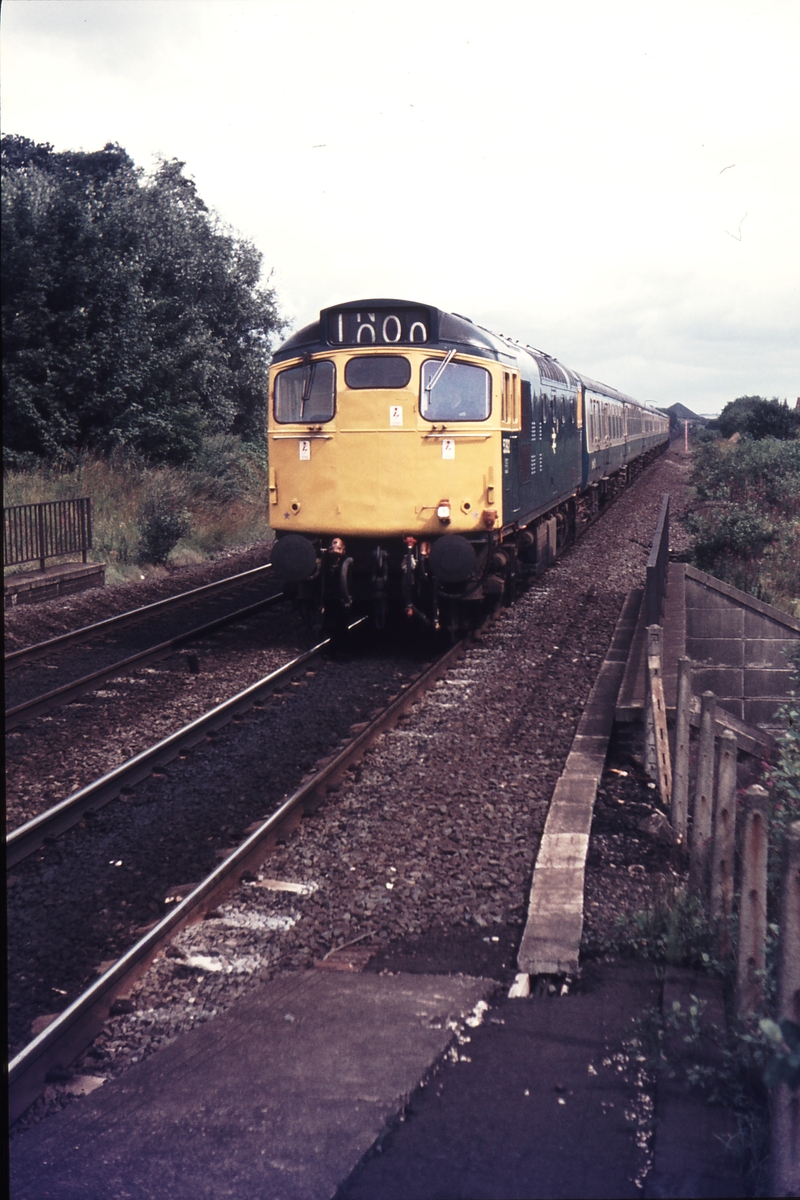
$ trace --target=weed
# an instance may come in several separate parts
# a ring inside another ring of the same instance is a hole
[[[618,936],[608,949],[665,962],[670,965],[696,968],[717,974],[725,974],[725,966],[715,957],[715,935],[701,901],[683,885],[662,885],[652,908],[635,912],[631,915],[617,918]]]

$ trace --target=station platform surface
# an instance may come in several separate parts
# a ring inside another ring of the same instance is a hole
[[[105,586],[105,564],[97,563],[68,562],[48,565],[43,570],[39,569],[18,572],[4,577],[4,609],[21,604],[35,603],[93,588]]]
[[[16,1137],[11,1146],[12,1200],[194,1200],[227,1197],[252,1200],[450,1200],[485,1197],[743,1196],[743,1182],[722,1148],[731,1117],[669,1082],[654,1089],[629,1042],[643,1016],[706,988],[719,1009],[713,982],[680,972],[665,980],[651,964],[588,964],[577,994],[550,992],[510,1001],[494,981],[447,975],[303,972],[263,984],[232,1008],[133,1067],[125,1075]]]

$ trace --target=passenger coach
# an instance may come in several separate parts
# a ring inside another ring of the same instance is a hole
[[[277,534],[272,560],[314,624],[323,624],[364,609],[382,626],[393,602],[408,615],[456,633],[490,600],[512,593],[517,582],[548,563],[668,440],[669,421],[663,413],[570,370],[545,353],[489,332],[464,317],[421,304],[375,299],[333,306],[283,344],[272,359],[269,388],[270,521]]]

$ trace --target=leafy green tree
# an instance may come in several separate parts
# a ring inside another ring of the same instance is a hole
[[[776,398],[769,400],[757,395],[739,397],[725,406],[718,418],[710,424],[711,429],[718,429],[724,438],[731,438],[736,432],[758,440],[768,437],[787,440],[800,436],[800,411],[789,409],[786,401],[781,402]]]
[[[746,420],[744,430],[746,436],[759,440],[767,438],[773,438],[781,440],[789,440],[800,437],[800,410],[790,409],[786,401],[780,402],[777,398],[754,405]]]
[[[18,136],[2,138],[2,284],[4,441],[12,456],[46,456],[89,449],[133,448],[152,461],[191,462],[206,435],[229,433],[253,440],[263,436],[263,409],[272,337],[284,329],[273,288],[261,285],[261,256],[251,243],[238,237],[208,210],[178,160],[164,161],[147,177],[118,145],[108,144],[99,152],[61,152]]]

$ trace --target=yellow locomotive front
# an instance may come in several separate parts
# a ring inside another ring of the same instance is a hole
[[[477,569],[496,539],[502,466],[501,429],[514,420],[514,378],[508,369],[467,347],[443,344],[435,310],[392,302],[370,302],[322,311],[319,325],[307,328],[280,349],[271,368],[269,405],[270,521],[278,536],[272,560],[287,583],[296,585],[305,606],[320,617],[368,605],[380,625],[394,595],[406,610],[436,624],[442,601],[452,597],[482,599]]]

